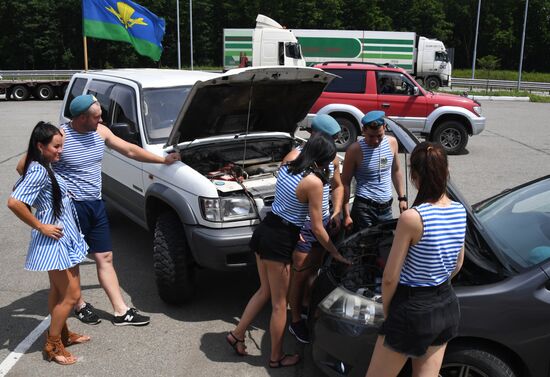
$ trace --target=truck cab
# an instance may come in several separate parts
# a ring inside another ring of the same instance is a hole
[[[419,37],[418,41],[416,67],[416,77],[424,82],[426,88],[430,90],[434,90],[441,86],[446,86],[450,85],[452,68],[448,55],[443,42],[434,39],[430,39],[423,37]]]

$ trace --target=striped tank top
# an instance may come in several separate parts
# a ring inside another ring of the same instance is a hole
[[[68,122],[60,127],[65,132],[65,139],[60,161],[52,165],[55,172],[63,177],[67,184],[70,195],[75,201],[88,201],[101,199],[101,188],[102,184],[101,173],[101,164],[103,157],[104,145],[104,141],[96,131],[84,133],[79,133],[72,128]]]
[[[332,160],[329,165],[330,176],[329,177],[329,182],[323,186],[322,212],[323,220],[325,220],[330,217],[330,202],[329,204],[330,196],[331,182],[334,175],[334,171],[335,167]],[[302,146],[297,146],[295,149],[301,153],[302,149]],[[310,221],[310,218],[308,214],[306,221]]]
[[[272,212],[287,221],[299,227],[303,226],[309,211],[308,207],[308,203],[301,203],[298,199],[296,193],[296,189],[302,178],[304,177],[303,174],[298,174],[294,175],[289,173],[287,164],[280,167],[276,183],[275,194],[275,198],[272,207]]]
[[[421,239],[416,245],[410,246],[400,276],[400,283],[409,286],[437,286],[448,280],[457,263],[457,258],[464,244],[466,227],[466,212],[462,204],[453,201],[450,206],[444,207],[435,206],[429,203],[425,203],[414,207],[420,215],[423,223],[423,233]]]
[[[374,148],[367,145],[363,138],[359,142],[363,158],[359,167],[355,173],[355,178],[357,182],[356,195],[365,199],[369,199],[379,203],[384,203],[388,201],[392,198],[392,189],[391,172],[394,156],[388,139],[385,135],[383,139],[378,147]]]

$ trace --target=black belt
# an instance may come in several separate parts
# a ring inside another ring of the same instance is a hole
[[[437,286],[423,286],[415,287],[402,284],[399,284],[398,287],[399,290],[405,292],[410,296],[408,297],[427,292],[432,293],[439,295],[448,291],[451,287],[449,280],[448,280],[443,283]]]
[[[370,206],[380,210],[385,209],[391,206],[393,201],[393,198],[386,202],[382,203],[380,203],[370,199],[361,197],[360,196],[356,196],[354,200],[360,202],[364,203]]]
[[[277,215],[272,212],[268,212],[266,216],[267,223],[283,225],[289,227],[293,229],[302,229],[296,225]]]

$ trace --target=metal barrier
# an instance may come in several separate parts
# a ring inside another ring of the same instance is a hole
[[[25,79],[30,79],[39,77],[42,78],[52,79],[63,78],[67,78],[78,72],[81,72],[81,70],[7,70],[3,71],[0,71],[0,75],[4,80]]]
[[[505,80],[470,79],[462,78],[454,78],[453,76],[451,83],[451,87],[462,87],[479,88],[491,90],[497,89],[516,90],[517,88],[517,81]],[[550,83],[533,82],[521,81],[520,90],[531,91],[550,92]]]

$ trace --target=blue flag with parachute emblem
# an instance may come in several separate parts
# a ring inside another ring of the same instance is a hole
[[[82,0],[83,14],[83,34],[88,37],[118,41],[123,41],[132,44],[139,54],[149,57],[155,61],[159,61],[162,51],[162,41],[165,31],[165,23],[164,19],[158,17],[147,9],[129,0]]]

